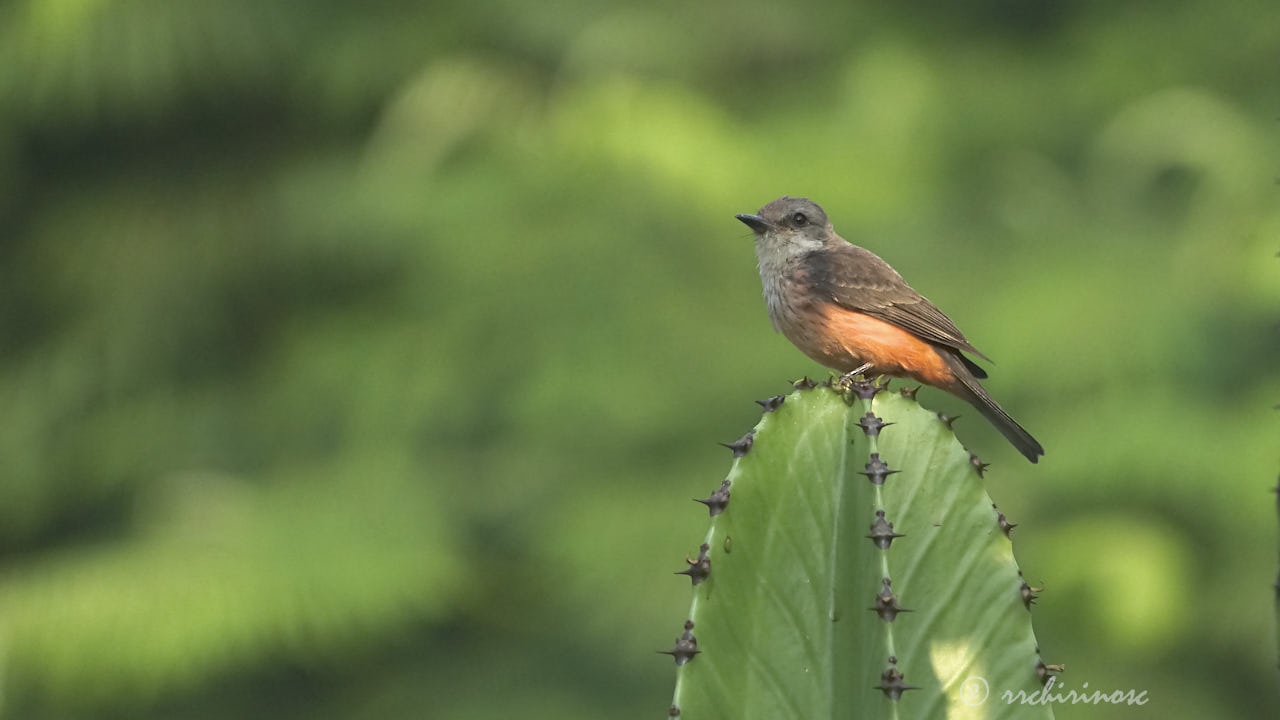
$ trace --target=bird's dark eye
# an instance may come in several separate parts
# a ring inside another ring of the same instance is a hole
[[[808,217],[802,212],[795,212],[791,217],[792,224],[796,226],[805,226],[808,222]]]

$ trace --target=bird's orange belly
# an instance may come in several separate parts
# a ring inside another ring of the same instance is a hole
[[[944,386],[954,381],[954,376],[934,347],[907,331],[879,319],[832,304],[824,304],[786,335],[812,359],[828,367],[847,372],[869,362],[874,368],[868,372],[900,377],[909,377],[931,385]]]

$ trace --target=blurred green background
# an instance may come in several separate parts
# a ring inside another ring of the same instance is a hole
[[[165,0],[13,0],[0,8],[0,716],[7,718],[651,718],[663,715],[675,680],[667,648],[688,610],[688,580],[672,576],[706,529],[704,497],[728,471],[730,442],[758,420],[754,399],[785,391],[791,378],[825,375],[768,326],[749,232],[732,218],[787,193],[821,201],[844,236],[883,255],[997,361],[987,387],[1046,445],[1048,456],[1032,467],[964,405],[927,390],[925,404],[961,414],[960,438],[992,464],[987,488],[1015,523],[1016,551],[1030,584],[1047,587],[1033,617],[1046,661],[1066,664],[1065,688],[1148,690],[1145,708],[1059,707],[1059,717],[1277,717],[1273,600],[1278,401],[1280,19],[1271,0],[1134,2],[679,2],[284,2]]]

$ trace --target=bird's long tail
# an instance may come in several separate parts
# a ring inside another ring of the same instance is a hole
[[[956,379],[952,386],[946,389],[975,407],[1022,454],[1033,464],[1045,453],[1043,447],[1028,432],[1003,410],[999,404],[991,397],[968,368],[957,353],[939,350]]]

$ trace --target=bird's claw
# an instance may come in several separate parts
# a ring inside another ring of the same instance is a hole
[[[872,363],[866,362],[857,368],[842,375],[840,377],[837,382],[841,386],[847,387],[853,383],[855,376],[863,373],[872,367]]]
[[[834,381],[833,387],[839,391],[844,392],[850,391],[859,381],[854,378],[873,367],[872,363],[867,362],[861,365],[857,368],[841,375]]]

